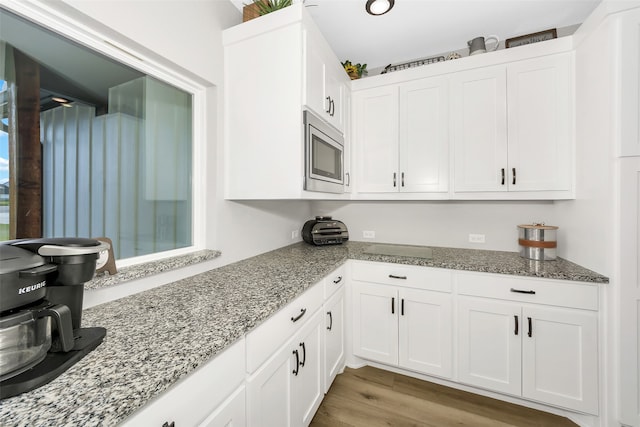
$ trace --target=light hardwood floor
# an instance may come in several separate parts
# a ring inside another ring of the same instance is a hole
[[[398,426],[402,427],[415,426],[441,427],[456,426],[483,427],[504,427],[508,426],[529,427],[576,427],[574,423],[565,418],[520,406],[431,383],[371,367],[365,367],[358,369],[346,368],[344,374],[338,375],[311,423],[312,427],[357,427]]]

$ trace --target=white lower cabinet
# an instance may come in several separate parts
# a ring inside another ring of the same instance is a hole
[[[352,285],[353,299],[353,322],[354,328],[353,343],[353,351],[355,355],[367,359],[393,365],[398,365],[398,328],[395,303],[397,296],[397,287],[354,281]]]
[[[288,341],[262,366],[247,379],[247,419],[250,426],[262,426],[266,427],[277,426],[308,426],[324,395],[323,368],[323,320],[322,311],[317,311],[292,339]]]
[[[331,385],[336,376],[342,369],[345,357],[345,308],[344,287],[332,296],[324,305],[325,323],[324,336],[325,340],[324,371],[324,392],[327,393]]]
[[[458,301],[458,341],[459,381],[468,384],[594,415],[598,413],[597,313],[593,311],[533,305],[477,297],[459,296]]]
[[[242,385],[205,420],[199,427],[243,427],[247,426],[246,415],[245,411],[246,405],[246,390],[244,385]]]
[[[412,370],[418,372],[448,378],[452,377],[452,296],[447,293],[396,287],[396,286],[354,281],[353,290],[354,354],[363,358]]]
[[[445,378],[451,378],[453,366],[452,347],[452,320],[453,316],[452,305],[452,296],[446,293],[409,289],[399,289],[400,308],[399,325],[399,366],[416,371]]]

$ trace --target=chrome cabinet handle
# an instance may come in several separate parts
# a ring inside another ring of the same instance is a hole
[[[514,315],[515,323],[515,327],[514,334],[517,335],[518,335],[519,331],[519,319],[517,315]]]
[[[342,280],[343,279],[342,276],[338,276],[334,281],[333,279],[333,283],[336,284],[340,283]]]
[[[331,331],[332,329],[332,323],[333,325],[332,316],[332,312],[330,311],[326,313],[329,317],[329,319],[330,323],[328,327],[327,325],[327,330]]]
[[[528,317],[528,337],[532,337],[532,318],[530,317]]]
[[[329,113],[331,117],[333,117],[335,113],[335,104],[334,100],[330,100],[330,113]]]
[[[505,185],[505,170],[503,167],[501,170],[501,185]]]
[[[296,322],[301,318],[303,317],[306,312],[306,310],[304,307],[302,310],[301,308],[301,312],[298,316],[294,317],[291,317],[291,321],[295,323]]]
[[[516,183],[516,168],[512,168],[512,173],[513,177],[512,184],[515,185]]]
[[[393,174],[393,187],[395,188],[397,186],[396,183],[396,177],[397,175],[395,171]]]
[[[331,108],[331,98],[332,97],[328,96],[324,99],[326,99],[328,108],[325,111],[325,112],[330,114]]]
[[[401,276],[390,274],[389,273],[389,278],[405,280],[407,279],[407,276]]]
[[[401,315],[404,316],[404,299],[405,298],[401,299]]]
[[[350,173],[348,172],[345,173],[347,179],[347,183],[346,186],[350,186]]]
[[[401,174],[401,186],[404,187],[405,185],[405,174],[403,171]]]
[[[394,314],[395,314],[395,299],[396,298],[392,297],[391,302],[391,313]]]

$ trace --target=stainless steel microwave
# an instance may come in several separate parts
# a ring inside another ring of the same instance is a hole
[[[311,191],[338,193],[344,193],[344,136],[310,112],[305,110],[303,115],[305,142],[305,171],[304,190]]]

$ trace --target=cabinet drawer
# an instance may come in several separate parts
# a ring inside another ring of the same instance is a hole
[[[452,271],[448,270],[425,267],[386,263],[382,263],[361,261],[355,261],[352,265],[352,276],[353,280],[383,284],[398,285],[415,288],[433,290],[438,291],[451,292],[452,288]]]
[[[598,310],[598,285],[577,282],[542,279],[535,278],[473,273],[457,273],[456,277],[458,292],[459,294],[523,302],[591,310]]]
[[[327,276],[324,280],[324,298],[325,300],[332,296],[335,292],[342,288],[346,280],[346,269],[344,265],[343,265]]]
[[[324,287],[321,281],[311,287],[300,296],[269,318],[246,336],[247,366],[247,372],[252,373],[263,363],[312,316],[317,309],[322,306]]]

